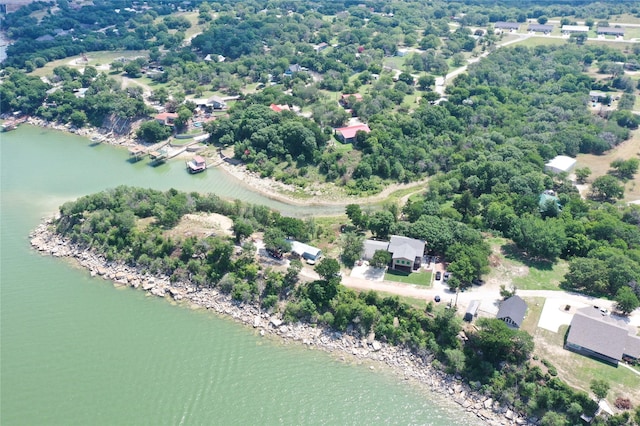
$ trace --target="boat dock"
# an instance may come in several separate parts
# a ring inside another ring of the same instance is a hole
[[[151,162],[152,165],[158,165],[165,162],[169,157],[169,156],[168,152],[166,148],[162,148],[162,149],[156,151],[152,151],[148,153],[152,161]]]
[[[132,161],[136,162],[140,160],[145,156],[147,155],[146,149],[141,147],[136,146],[136,147],[129,148],[129,151],[131,158]]]

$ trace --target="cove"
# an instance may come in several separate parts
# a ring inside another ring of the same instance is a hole
[[[288,214],[301,216],[335,212],[334,207],[290,206],[259,196],[213,168],[195,177],[186,173],[181,160],[154,168],[144,162],[129,164],[127,151],[106,145],[92,146],[86,138],[25,126],[0,136],[0,282],[1,382],[0,419],[3,425],[28,424],[430,424],[435,425],[476,424],[480,421],[441,397],[423,391],[377,368],[372,372],[367,365],[348,365],[325,353],[262,338],[250,329],[205,311],[192,311],[130,289],[115,289],[109,282],[89,277],[88,273],[62,260],[40,256],[29,248],[27,236],[44,215],[52,213],[62,202],[120,184],[215,193],[221,196],[267,205]]]

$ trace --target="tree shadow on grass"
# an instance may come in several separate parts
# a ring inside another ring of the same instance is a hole
[[[554,262],[545,259],[534,257],[528,256],[525,252],[520,249],[513,243],[502,245],[501,250],[502,252],[507,259],[520,262],[524,264],[530,268],[534,268],[540,270],[548,271],[553,270]]]

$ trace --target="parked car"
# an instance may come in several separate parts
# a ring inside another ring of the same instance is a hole
[[[434,298],[434,301],[437,303],[439,303],[441,300],[440,296],[438,295],[437,294]]]
[[[441,279],[442,275],[440,271],[437,271],[435,276],[435,280],[439,281]]]
[[[477,278],[472,280],[472,284],[475,285],[481,286],[481,285],[485,284],[485,281],[481,279]]]
[[[448,272],[445,272],[443,278],[444,281],[447,282],[451,276],[452,275]]]

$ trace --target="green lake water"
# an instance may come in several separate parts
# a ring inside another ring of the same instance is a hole
[[[93,146],[87,139],[23,125],[18,130],[0,135],[0,425],[185,425],[412,424],[457,425],[478,424],[478,420],[442,397],[425,392],[380,369],[370,370],[368,365],[351,365],[323,352],[260,337],[254,330],[202,310],[194,311],[131,289],[116,289],[107,281],[94,277],[64,260],[41,256],[29,248],[28,235],[44,216],[53,212],[64,201],[121,184],[158,188],[206,192],[268,205],[287,214],[301,216],[319,212],[334,213],[336,208],[292,207],[258,196],[215,168],[194,176],[187,173],[179,160],[154,168],[145,161],[129,164],[127,151],[104,145]]]

